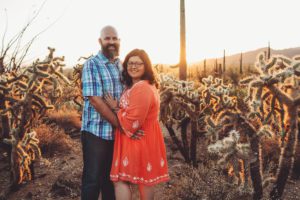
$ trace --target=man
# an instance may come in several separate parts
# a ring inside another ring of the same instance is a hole
[[[115,28],[111,26],[105,26],[101,31],[99,42],[101,46],[101,51],[96,55],[86,61],[83,68],[82,75],[82,90],[84,98],[84,105],[82,117],[82,138],[83,161],[82,190],[81,200],[97,200],[100,192],[102,196],[102,200],[111,200],[115,199],[114,188],[112,183],[110,180],[110,172],[113,153],[113,146],[114,132],[113,127],[118,125],[114,124],[116,116],[106,104],[102,98],[106,94],[112,95],[115,99],[119,100],[122,92],[121,75],[121,64],[118,58],[119,52],[120,40],[117,32]]]

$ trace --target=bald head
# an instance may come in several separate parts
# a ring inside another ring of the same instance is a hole
[[[106,26],[102,28],[99,40],[99,42],[101,46],[102,51],[105,56],[111,60],[114,60],[119,54],[120,40],[118,36],[117,30],[112,26]]]
[[[116,29],[115,28],[115,27],[109,25],[107,26],[106,26],[102,28],[100,34],[100,38],[104,39],[106,36],[107,35],[116,35],[114,36],[118,37],[118,33]]]

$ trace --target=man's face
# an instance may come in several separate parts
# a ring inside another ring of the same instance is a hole
[[[103,53],[107,58],[112,59],[113,59],[119,55],[120,40],[118,37],[117,32],[112,29],[108,29],[104,31],[103,31],[99,40],[101,47],[101,49]]]

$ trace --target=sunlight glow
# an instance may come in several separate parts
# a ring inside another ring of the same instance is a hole
[[[97,53],[99,49],[98,38],[101,27],[108,24],[114,25],[118,29],[121,40],[121,59],[133,48],[143,48],[148,52],[154,63],[163,63],[176,64],[179,60],[179,0],[89,0],[84,1],[76,0],[48,0],[40,14],[29,30],[25,38],[27,40],[56,20],[59,20],[36,40],[28,57],[28,61],[38,57],[44,57],[47,53],[47,46],[56,47],[56,55],[65,55],[67,64],[73,66],[79,57]],[[217,0],[186,0],[186,23],[187,57],[188,62],[195,62],[206,58],[223,56],[223,49],[226,49],[227,55],[255,49],[267,46],[268,41],[271,41],[271,47],[277,49],[300,46],[300,28],[296,26],[298,22],[299,4],[297,0]],[[8,24],[7,40],[19,31],[43,1],[37,0],[28,0],[24,1],[12,0],[0,0],[0,35],[2,40],[5,24],[5,9],[7,10]]]

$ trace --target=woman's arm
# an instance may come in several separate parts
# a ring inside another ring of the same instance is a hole
[[[117,116],[117,114],[120,109],[118,105],[117,99],[116,101],[110,94],[108,94],[104,96],[105,101],[106,103],[111,109],[115,114]],[[144,137],[144,131],[140,130],[138,130],[130,137],[133,139],[140,139],[143,135]],[[124,134],[124,131],[120,125],[120,123],[118,119],[118,117],[117,120],[113,119],[115,120],[114,123],[118,123],[117,129],[118,128],[119,128],[122,134],[123,132]]]
[[[149,110],[152,104],[153,98],[153,92],[149,84],[148,83],[143,81],[143,82],[136,83],[139,85],[134,85],[129,94],[129,100],[128,98],[129,103],[127,107],[123,109],[119,109],[121,110],[117,113],[119,121],[119,122],[125,133],[128,137],[132,137],[138,130],[141,130],[141,128],[145,121],[149,113]]]

